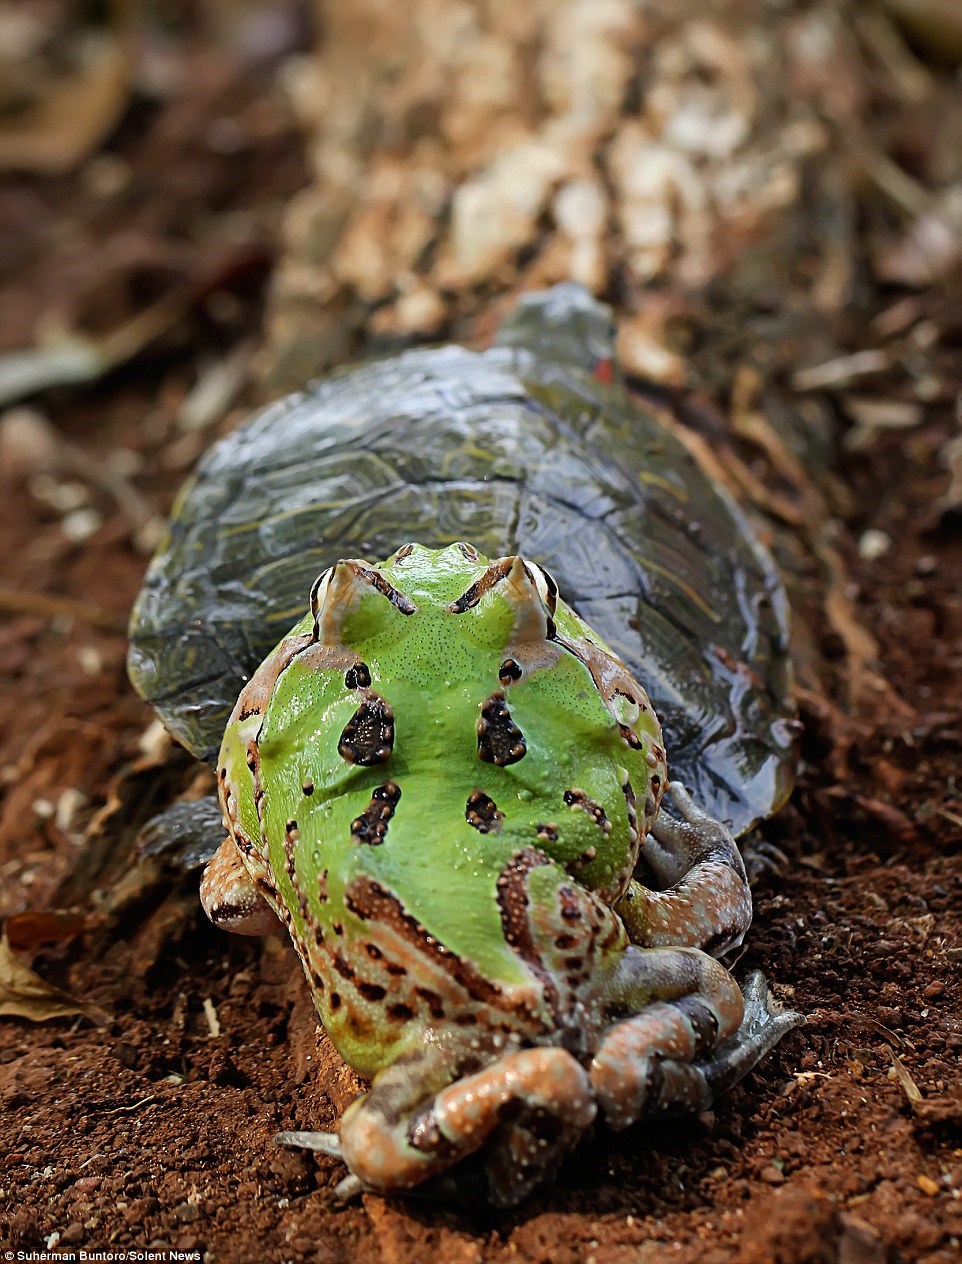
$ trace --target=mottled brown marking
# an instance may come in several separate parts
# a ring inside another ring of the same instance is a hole
[[[622,790],[625,800],[630,824],[635,828],[637,824],[636,799],[634,790],[630,779],[626,777],[622,785]]]
[[[462,595],[448,605],[448,612],[459,615],[476,606],[483,596],[503,580],[511,570],[516,558],[512,556],[499,559],[490,565],[476,582],[469,586]]]
[[[272,901],[276,902],[277,892],[277,888],[270,879],[262,875],[258,875],[255,879],[255,884],[260,891]]]
[[[480,716],[477,723],[478,756],[482,761],[500,766],[506,766],[518,762],[526,753],[526,746],[522,732],[513,722],[502,691],[497,691],[482,703]]]
[[[558,1012],[558,989],[551,972],[546,966],[533,936],[529,911],[529,898],[528,885],[532,870],[551,864],[549,858],[535,848],[525,847],[514,854],[500,873],[496,883],[497,899],[504,939],[538,979],[542,987],[545,999],[553,1012]]]
[[[345,687],[350,690],[354,690],[371,687],[371,678],[368,666],[363,661],[359,661],[347,670],[344,679]]]
[[[487,978],[467,962],[454,955],[442,944],[438,943],[404,907],[398,899],[378,883],[362,874],[351,880],[345,890],[345,904],[350,912],[363,920],[369,920],[394,932],[434,965],[448,975],[468,993],[472,1000],[498,1007],[504,1007],[505,1003],[500,986]]]
[[[575,891],[567,886],[561,886],[559,890],[559,897],[562,919],[569,924],[573,925],[581,922],[583,917],[580,901]]]
[[[552,844],[558,841],[559,833],[557,824],[553,823],[540,823],[536,825],[536,835],[540,842],[547,844]]]
[[[338,951],[334,951],[331,956],[332,963],[335,969],[344,979],[353,980],[356,976],[356,972],[351,964]]]
[[[307,778],[302,783],[302,793],[306,796],[312,796],[315,790],[315,785],[312,779]]]
[[[401,796],[401,790],[392,780],[374,789],[370,802],[361,815],[351,822],[351,836],[359,843],[371,845],[380,845],[385,839],[389,824]]]
[[[522,677],[523,672],[522,668],[518,662],[512,658],[506,658],[499,668],[499,680],[501,684],[506,686]]]
[[[405,1003],[399,1002],[389,1006],[386,1011],[389,1018],[394,1022],[403,1023],[412,1020],[415,1016],[415,1011]]]
[[[641,738],[628,726],[619,722],[618,727],[622,738],[631,749],[638,750],[642,749],[643,744]]]
[[[474,790],[466,802],[465,817],[469,824],[483,834],[498,831],[504,815],[497,807],[493,800],[481,790]]]
[[[442,997],[434,990],[423,987],[416,987],[414,990],[415,994],[427,1004],[431,1015],[435,1020],[444,1018],[445,1014],[445,1009]]]
[[[644,712],[649,709],[644,697],[639,697],[637,693],[621,689],[615,689],[613,697],[623,697],[633,704],[638,706],[640,712]]]
[[[359,992],[364,999],[372,1003],[376,1003],[382,1001],[386,995],[386,990],[383,986],[366,981],[361,981],[357,986]]]
[[[389,704],[376,693],[369,692],[343,729],[338,746],[338,751],[342,758],[349,763],[362,766],[372,766],[385,762],[392,753],[394,741],[394,714]]]
[[[564,791],[563,798],[564,802],[569,806],[584,810],[601,830],[606,833],[610,832],[611,826],[603,806],[588,798],[584,791],[575,788]]]

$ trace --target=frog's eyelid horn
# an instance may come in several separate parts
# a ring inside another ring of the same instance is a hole
[[[553,616],[556,610],[558,598],[558,586],[552,575],[538,564],[529,562],[517,555],[511,555],[494,561],[478,580],[447,607],[451,614],[462,614],[477,605],[484,595],[510,576],[515,567],[519,565],[540,599],[548,617],[548,626],[553,637]]]
[[[416,613],[417,607],[408,597],[387,581],[380,571],[358,559],[341,559],[320,574],[312,586],[310,594],[310,607],[317,634],[319,618],[331,594],[332,586],[337,585],[333,600],[342,607],[340,613],[342,617],[351,599],[350,593],[357,590],[359,584],[366,584],[378,591],[404,616]]]

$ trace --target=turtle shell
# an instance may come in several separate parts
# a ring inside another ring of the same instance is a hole
[[[576,286],[526,297],[491,349],[478,352],[455,346],[417,350],[343,370],[263,410],[210,450],[177,499],[165,538],[151,563],[131,620],[129,669],[134,685],[174,735],[201,759],[215,759],[224,727],[241,686],[304,610],[316,574],[341,557],[385,558],[410,539],[434,548],[465,539],[492,558],[518,552],[552,571],[566,600],[607,640],[644,685],[663,723],[671,774],[688,786],[705,807],[740,833],[777,807],[790,790],[792,767],[786,600],[774,567],[730,497],[711,481],[653,408],[634,401],[618,381],[609,382],[610,314]]]

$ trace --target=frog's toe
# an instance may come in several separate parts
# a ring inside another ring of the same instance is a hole
[[[495,1205],[510,1206],[520,1201],[553,1170],[591,1124],[597,1110],[587,1073],[569,1053],[557,1047],[539,1047],[508,1054],[409,1106],[402,1099],[410,1096],[418,1078],[416,1063],[404,1059],[376,1077],[370,1093],[356,1100],[346,1111],[339,1128],[343,1159],[363,1187],[389,1194],[407,1192],[443,1174],[456,1190],[463,1175],[465,1190],[482,1188],[485,1200]],[[456,1167],[469,1159],[462,1174]]]
[[[276,1133],[273,1139],[276,1144],[310,1150],[343,1161],[340,1140],[337,1134],[324,1132],[290,1130]],[[351,1173],[337,1184],[334,1193],[339,1201],[347,1202],[357,1197],[369,1188],[355,1174]]]
[[[743,987],[744,1014],[741,1024],[733,1036],[718,1048],[714,1057],[701,1067],[713,1098],[718,1096],[740,1081],[788,1032],[805,1024],[807,1018],[799,1012],[783,1009],[771,996],[766,979],[759,970],[749,975]]]
[[[273,1139],[276,1144],[284,1145],[296,1148],[307,1149],[342,1160],[342,1155],[339,1137],[334,1133],[310,1131],[291,1130],[276,1133]]]

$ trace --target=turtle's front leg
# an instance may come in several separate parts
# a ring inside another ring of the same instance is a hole
[[[670,789],[674,805],[682,819],[676,822],[661,809],[640,853],[663,888],[653,891],[634,878],[615,909],[623,921],[632,942],[645,947],[694,946],[716,957],[740,945],[752,919],[752,901],[744,865],[734,838],[726,826],[698,807],[684,788],[673,782]]]
[[[429,1041],[376,1075],[370,1091],[355,1100],[343,1114],[337,1139],[326,1133],[284,1133],[277,1139],[339,1156],[352,1174],[339,1188],[345,1195],[364,1188],[387,1193],[403,1193],[444,1174],[485,1146],[485,1151],[465,1173],[465,1189],[460,1188],[457,1169],[449,1174],[449,1192],[467,1194],[481,1182],[483,1200],[497,1206],[513,1206],[548,1176],[594,1120],[596,1107],[587,1073],[569,1053],[557,1047],[536,1047],[506,1054],[473,1073],[458,1077],[458,1066],[450,1051]]]

